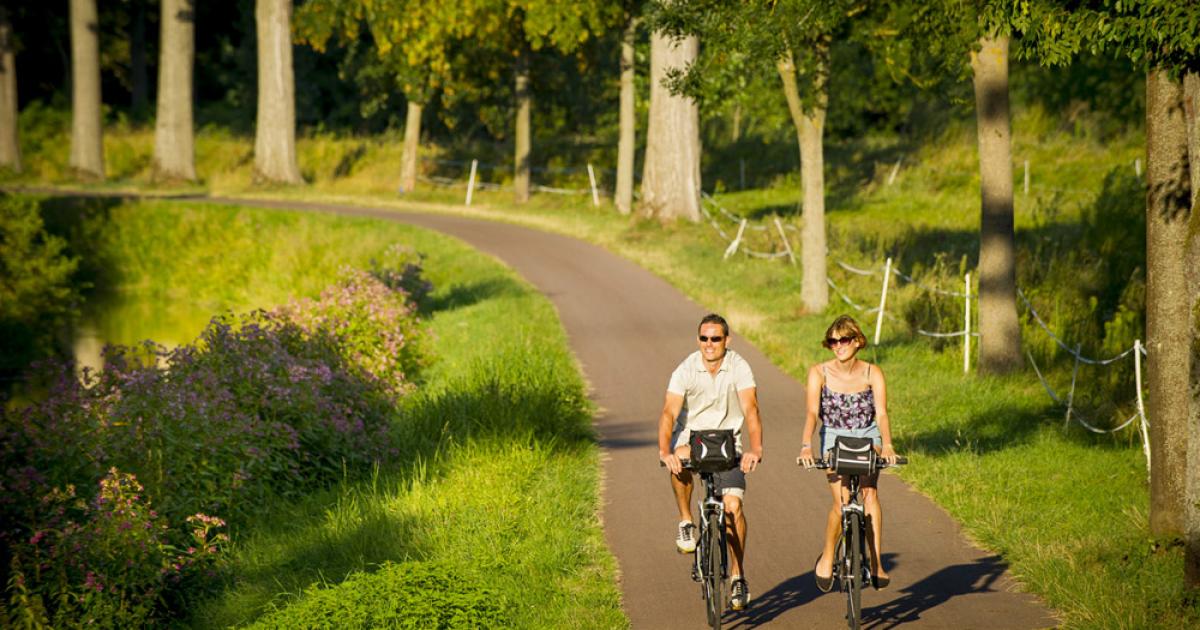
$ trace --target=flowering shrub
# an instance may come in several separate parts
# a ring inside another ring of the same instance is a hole
[[[414,305],[401,287],[391,287],[371,273],[354,270],[343,270],[341,282],[323,292],[317,300],[305,299],[295,301],[277,310],[278,315],[300,327],[309,337],[323,335],[331,337],[342,359],[364,370],[391,394],[400,396],[413,386],[411,379],[426,362],[424,352],[417,340],[417,320]]]
[[[41,499],[42,510],[27,540],[15,541],[11,581],[19,585],[6,621],[33,620],[55,627],[81,625],[105,627],[143,627],[153,620],[158,612],[160,599],[168,586],[196,574],[215,575],[228,534],[218,531],[225,523],[219,519],[198,513],[187,520],[196,524],[186,545],[171,545],[170,540],[175,533],[144,497],[143,489],[135,477],[112,468],[100,482],[98,492],[90,502],[76,496],[74,485],[53,490]]]
[[[403,291],[417,307],[423,306],[426,298],[433,289],[433,285],[422,277],[424,256],[411,248],[397,243],[386,250],[380,261],[372,260],[370,273],[390,289]]]
[[[277,311],[215,317],[195,344],[168,350],[152,343],[105,349],[105,369],[76,378],[72,366],[48,364],[41,371],[42,400],[19,409],[0,408],[0,543],[14,550],[9,593],[28,592],[26,614],[41,607],[56,619],[61,613],[133,620],[151,617],[165,587],[190,574],[201,558],[219,555],[222,522],[198,513],[239,517],[261,507],[268,496],[289,495],[361,470],[393,453],[388,433],[398,397],[408,391],[424,360],[415,310],[406,293],[365,272],[346,271],[340,283],[315,300],[297,301]],[[172,537],[189,541],[177,548],[168,544]]]

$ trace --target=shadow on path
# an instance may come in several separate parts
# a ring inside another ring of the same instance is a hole
[[[882,605],[863,609],[864,626],[873,629],[893,628],[903,623],[910,623],[919,620],[923,612],[939,606],[955,597],[993,591],[993,585],[1008,569],[999,556],[987,556],[973,563],[948,566],[901,590],[904,596]]]
[[[740,613],[726,612],[725,621],[730,629],[755,628],[769,623],[787,611],[810,603],[822,594],[816,587],[812,571],[804,574],[795,576],[779,584],[760,596],[754,596],[747,610]]]

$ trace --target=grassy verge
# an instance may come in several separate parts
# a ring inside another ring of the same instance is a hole
[[[99,263],[92,277],[104,299],[136,304],[186,303],[195,313],[246,309],[319,292],[343,265],[362,266],[392,243],[402,242],[426,254],[425,274],[436,286],[425,315],[433,334],[435,362],[424,374],[424,384],[398,408],[395,430],[401,439],[400,465],[378,470],[370,481],[348,481],[300,500],[269,505],[261,516],[236,528],[228,577],[215,594],[193,603],[185,620],[192,628],[258,624],[304,628],[333,618],[337,627],[374,627],[386,611],[369,597],[349,606],[337,590],[344,581],[357,592],[404,593],[427,606],[394,611],[388,622],[410,623],[435,601],[439,610],[460,610],[459,624],[533,628],[624,627],[613,562],[604,545],[597,517],[599,469],[583,384],[550,303],[494,261],[440,235],[386,222],[186,203],[52,202],[49,211],[56,229],[73,235],[77,250]],[[442,593],[445,577],[453,578],[455,597]]]

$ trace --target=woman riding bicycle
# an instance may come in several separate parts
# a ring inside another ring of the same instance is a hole
[[[819,422],[819,452],[824,458],[838,436],[870,438],[882,457],[892,464],[896,459],[886,407],[886,386],[882,369],[857,358],[858,351],[866,347],[866,338],[853,318],[844,315],[837,318],[827,330],[822,345],[833,352],[833,358],[810,368],[807,380],[807,410],[800,458],[805,466],[811,466],[814,461],[811,437]],[[828,515],[823,549],[815,564],[814,573],[818,588],[824,593],[832,588],[834,554],[841,525],[841,507],[847,500],[847,481],[834,473],[827,476],[832,496],[832,505]],[[882,565],[882,511],[877,492],[877,474],[861,478],[862,499],[871,531],[868,543],[873,581],[876,589],[886,588],[891,578]]]

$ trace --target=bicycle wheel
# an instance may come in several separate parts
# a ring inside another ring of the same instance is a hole
[[[721,560],[723,543],[720,518],[716,513],[709,515],[706,528],[707,547],[708,553],[705,559],[706,563],[704,570],[708,622],[713,630],[720,630],[721,626],[724,602],[724,580],[722,576]]]
[[[861,515],[852,512],[849,516],[849,539],[846,549],[849,561],[849,575],[847,581],[847,620],[849,629],[856,630],[861,626],[861,595],[863,584],[862,562],[863,560],[862,529],[863,524]]]

